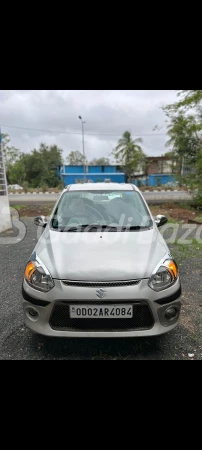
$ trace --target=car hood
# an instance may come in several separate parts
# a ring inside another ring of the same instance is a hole
[[[61,233],[50,230],[48,226],[39,241],[35,249],[36,253],[48,269],[54,279],[97,281],[109,281],[150,278],[157,265],[168,252],[168,249],[160,233],[155,227],[151,230],[140,232],[91,232]]]

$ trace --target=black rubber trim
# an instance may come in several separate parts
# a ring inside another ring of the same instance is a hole
[[[32,297],[28,294],[26,292],[22,286],[22,295],[25,301],[26,301],[36,306],[46,307],[47,306],[51,303],[50,302],[38,299]]]
[[[182,288],[180,287],[178,291],[174,294],[172,296],[166,297],[162,299],[160,299],[154,302],[160,305],[165,305],[173,302],[178,299],[179,299],[179,298],[182,294]]]

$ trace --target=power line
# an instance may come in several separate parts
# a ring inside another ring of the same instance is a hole
[[[17,129],[26,131],[41,132],[59,134],[73,135],[77,135],[81,136],[82,134],[83,133],[75,132],[70,132],[62,131],[50,130],[38,129],[25,127],[21,127],[8,125],[1,125],[1,127],[6,128]],[[154,134],[146,133],[144,134],[132,134],[132,137],[148,137],[163,136],[167,136],[167,133],[156,133]],[[86,135],[91,136],[102,136],[115,137],[119,137],[122,135],[120,134],[115,134],[95,133],[85,133]]]
[[[8,125],[1,125],[1,127],[8,128],[24,130],[30,131],[41,132],[46,132],[62,134],[68,134],[77,135],[81,135],[81,133],[75,133],[62,131],[50,130],[39,129],[24,127],[20,127]]]

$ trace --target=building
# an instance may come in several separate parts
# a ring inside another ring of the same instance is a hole
[[[168,157],[163,156],[161,157],[147,157],[144,166],[140,167],[138,171],[134,174],[134,178],[133,180],[134,184],[141,186],[151,186],[153,187],[158,186],[165,185],[169,183],[176,183],[176,175],[172,172],[174,172],[172,160],[171,162]]]
[[[10,210],[8,198],[7,185],[5,169],[3,158],[3,154],[1,146],[1,132],[0,134],[0,219],[1,217],[0,224],[0,233],[4,231],[12,228],[10,213]]]
[[[87,182],[110,182],[125,183],[125,173],[121,171],[120,167],[113,165],[108,166],[90,166],[86,167],[86,178]],[[57,170],[57,174],[64,183],[66,185],[78,183],[82,183],[84,180],[84,167],[80,165],[76,166],[67,165],[63,166],[59,166]]]
[[[145,162],[134,174],[132,182],[138,186],[160,186],[176,182],[176,178],[173,172],[172,162],[166,157],[147,157]],[[121,167],[116,165],[109,165],[107,166],[88,166],[86,169],[86,178],[87,182],[113,182],[122,183],[127,182],[127,177]],[[57,175],[66,185],[84,182],[84,167],[81,165],[74,166],[68,165],[58,166],[57,171]]]

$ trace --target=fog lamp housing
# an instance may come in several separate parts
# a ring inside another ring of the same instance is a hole
[[[165,318],[170,321],[175,320],[179,313],[179,310],[175,307],[169,307],[165,312]]]

